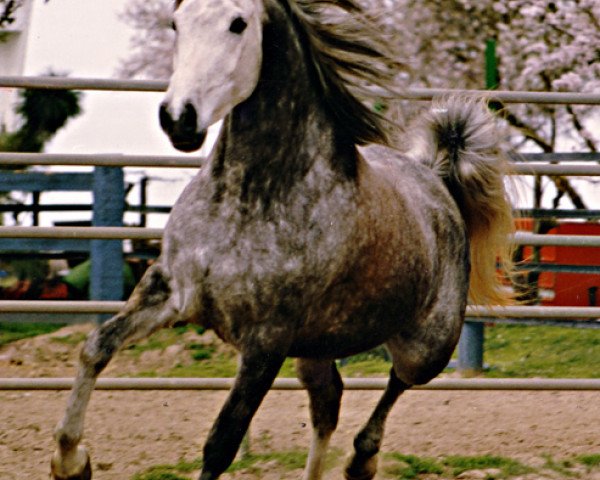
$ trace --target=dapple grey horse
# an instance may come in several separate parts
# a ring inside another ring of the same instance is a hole
[[[503,184],[504,161],[498,144],[499,136],[484,102],[452,97],[434,105],[413,130],[403,134],[372,108],[373,84],[392,91],[398,65],[386,52],[386,46],[354,0],[180,0],[175,4],[174,23],[177,33],[175,69],[160,112],[160,123],[175,147],[189,152],[201,147],[210,124],[224,118],[219,140],[210,157],[175,204],[164,233],[162,254],[146,273],[121,312],[90,334],[81,353],[81,364],[64,417],[55,430],[57,449],[51,461],[54,480],[91,479],[90,458],[81,443],[85,410],[97,377],[120,347],[177,322],[195,322],[215,331],[220,338],[239,349],[241,359],[235,383],[205,443],[201,480],[217,479],[232,462],[249,424],[287,356],[297,358],[297,372],[309,395],[314,434],[303,479],[321,479],[326,448],[337,423],[343,385],[334,360],[385,344],[393,358],[389,384],[369,420],[355,438],[354,451],[345,470],[346,479],[373,479],[387,415],[398,396],[411,386],[426,383],[443,371],[457,343],[470,290],[472,300],[491,303],[503,297],[495,263],[513,223]],[[377,148],[358,148],[374,142]]]

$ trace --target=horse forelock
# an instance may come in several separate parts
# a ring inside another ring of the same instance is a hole
[[[322,94],[323,100],[334,121],[345,130],[356,144],[379,143],[388,144],[388,132],[393,125],[373,108],[379,97],[376,91],[395,92],[396,75],[405,68],[393,55],[391,46],[374,20],[367,15],[360,5],[352,0],[278,0],[291,15],[297,32],[307,52],[307,59],[315,74],[315,81]]]

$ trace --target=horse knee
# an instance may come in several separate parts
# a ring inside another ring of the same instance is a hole
[[[90,333],[80,353],[80,363],[87,369],[91,369],[93,377],[99,375],[122,345],[130,334],[131,327],[127,317],[121,315],[117,315]]]

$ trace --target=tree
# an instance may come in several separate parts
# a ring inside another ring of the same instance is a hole
[[[9,26],[15,22],[15,14],[18,9],[22,6],[23,0],[0,0],[0,28],[4,28]]]
[[[484,76],[484,49],[487,39],[494,39],[498,46],[500,89],[509,90],[599,92],[600,85],[600,3],[594,0],[512,0],[504,2],[488,0],[402,0],[402,7],[390,12],[394,20],[403,26],[397,32],[399,43],[413,61],[413,84],[436,87],[482,88]],[[600,135],[594,135],[587,126],[593,118],[593,110],[588,107],[554,106],[532,105],[505,106],[502,112],[507,122],[513,128],[515,145],[529,144],[544,152],[554,152],[561,142],[569,141],[579,150],[598,151]],[[585,208],[584,202],[565,177],[551,177],[559,192],[553,202],[556,206],[563,194],[567,194],[576,207]]]
[[[26,0],[0,0],[0,29],[10,27],[16,20],[16,14],[19,8],[21,8]],[[46,4],[49,0],[45,0]]]
[[[81,114],[80,99],[80,93],[68,90],[49,90],[28,89],[20,91],[20,98],[15,110],[22,117],[22,123],[19,129],[14,132],[0,132],[0,151],[19,152],[41,152],[45,144],[61,128],[67,123],[68,119]],[[0,193],[0,204],[12,199],[9,195]],[[9,170],[19,169],[22,167],[8,166],[0,166],[0,169]],[[3,219],[0,215],[0,225]]]
[[[117,72],[119,76],[130,78],[135,77],[142,77],[156,79],[165,79],[170,77],[172,72],[172,61],[175,37],[172,27],[173,21],[173,2],[169,0],[131,0],[122,14],[122,20],[134,29],[134,34],[131,40],[131,52],[127,58],[122,60]]]
[[[67,123],[68,119],[81,114],[80,99],[80,93],[69,90],[54,90],[26,89],[21,91],[20,98],[15,111],[20,115],[23,121],[19,129],[14,132],[0,134],[0,151],[27,152],[41,152],[45,143],[61,128]]]

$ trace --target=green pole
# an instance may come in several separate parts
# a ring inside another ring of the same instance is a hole
[[[496,39],[489,39],[486,41],[485,58],[485,75],[486,83],[485,88],[489,90],[493,90],[498,88],[499,84],[499,78],[497,61],[496,50]]]

